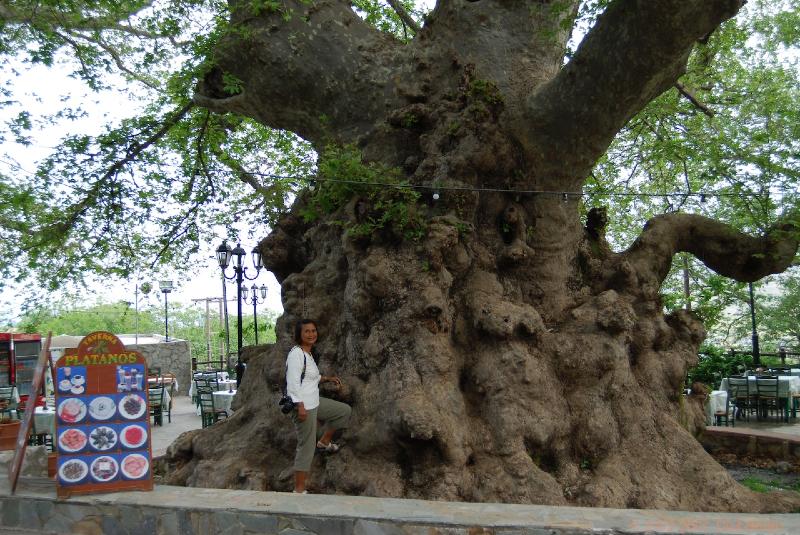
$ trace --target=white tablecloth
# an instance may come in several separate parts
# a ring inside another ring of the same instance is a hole
[[[788,382],[788,390],[790,395],[800,395],[800,376],[778,376],[779,383],[783,383]],[[748,383],[749,389],[754,395],[756,392],[756,376],[748,376]],[[722,379],[720,390],[728,391],[728,377]]]
[[[46,433],[55,436],[55,418],[56,412],[54,408],[36,407],[34,413],[34,417],[32,434],[37,434]]]
[[[226,380],[230,379],[228,371],[217,371],[216,374],[217,380]],[[213,375],[215,372],[209,371],[205,371],[199,370],[194,373],[194,376],[203,375]]]
[[[714,425],[714,417],[717,412],[725,412],[727,408],[727,391],[723,390],[715,390],[710,393],[708,397],[705,409],[706,409],[706,421],[707,425]]]
[[[236,381],[228,379],[226,380],[219,380],[217,384],[212,383],[211,387],[217,391],[228,391],[232,389],[236,389]],[[190,387],[189,394],[192,398],[195,395],[196,383],[197,382],[193,381]]]
[[[229,416],[232,414],[231,405],[233,399],[236,394],[236,389],[232,392],[226,391],[218,391],[213,393],[214,403],[214,407],[217,409],[224,409]]]
[[[165,387],[165,391],[170,392],[179,391],[179,386],[177,378],[162,377],[159,379],[151,376],[148,380],[148,386],[151,388],[158,384],[163,383]]]
[[[164,388],[164,391],[162,401],[162,407],[167,408],[170,406],[171,402],[171,397],[168,388]]]

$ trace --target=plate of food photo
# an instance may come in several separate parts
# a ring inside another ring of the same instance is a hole
[[[134,449],[141,447],[146,443],[148,436],[147,430],[143,426],[137,425],[129,425],[120,431],[120,440],[123,446],[127,448]]]
[[[69,398],[62,401],[59,405],[57,411],[58,416],[64,423],[77,423],[81,421],[85,418],[87,411],[87,407],[83,400],[76,398]]]
[[[91,447],[98,451],[106,451],[112,449],[117,445],[118,439],[117,433],[113,428],[106,426],[101,426],[93,429],[89,435]]]
[[[87,437],[83,430],[72,428],[68,428],[59,435],[58,444],[62,451],[72,453],[82,450],[87,445]]]
[[[132,393],[124,396],[118,403],[119,413],[125,418],[131,420],[139,418],[144,415],[147,409],[147,404],[145,400],[141,395]]]
[[[113,417],[116,411],[116,404],[112,398],[105,396],[100,396],[93,399],[89,402],[89,415],[96,420],[103,421],[108,420]]]
[[[66,483],[77,483],[83,480],[88,475],[89,469],[87,465],[83,460],[77,459],[69,459],[60,466],[58,473],[60,480]]]
[[[113,457],[107,456],[100,456],[91,463],[91,474],[94,479],[99,482],[106,482],[111,480],[117,475],[119,468],[117,461]]]
[[[149,466],[149,462],[146,457],[137,453],[126,456],[121,463],[121,469],[124,476],[130,479],[139,479],[143,477],[147,474]]]

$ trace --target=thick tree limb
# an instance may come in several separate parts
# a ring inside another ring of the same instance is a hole
[[[385,99],[390,96],[394,82],[392,76],[403,61],[396,56],[401,44],[393,38],[370,27],[353,12],[348,2],[340,0],[323,0],[315,3],[287,0],[278,11],[254,13],[252,2],[231,0],[231,25],[238,30],[227,34],[216,50],[219,68],[208,75],[199,87],[196,102],[219,111],[234,111],[251,117],[266,125],[292,131],[319,145],[333,139],[352,141],[370,129],[377,118],[386,113]],[[234,101],[230,92],[225,90],[226,79],[241,80],[241,90]]]
[[[798,247],[798,231],[791,223],[778,224],[762,237],[748,236],[723,223],[699,215],[674,213],[657,216],[648,221],[639,237],[629,249],[622,254],[627,259],[638,274],[640,281],[661,283],[669,272],[673,256],[681,251],[691,253],[715,272],[741,282],[752,282],[770,274],[782,272],[791,264]]]
[[[713,30],[721,23],[736,14],[745,0],[634,0],[613,2],[582,42],[574,57],[555,79],[531,94],[527,106],[527,123],[522,127],[530,129],[526,141],[532,147],[540,173],[551,176],[558,183],[581,180],[606,149],[620,128],[652,99],[672,86],[685,69],[686,61],[695,42]]]

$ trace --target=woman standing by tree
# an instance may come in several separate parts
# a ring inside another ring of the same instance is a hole
[[[312,349],[318,338],[316,323],[309,319],[302,319],[295,324],[294,339],[297,345],[291,349],[287,357],[286,368],[287,393],[295,403],[295,408],[292,412],[292,418],[298,439],[294,464],[295,478],[294,493],[306,493],[306,477],[312,463],[317,432],[317,421],[324,422],[325,430],[320,440],[316,442],[316,449],[333,454],[339,450],[339,446],[332,442],[333,435],[339,429],[347,428],[352,409],[346,404],[319,396],[319,383],[332,382],[338,389],[342,384],[337,376],[322,376],[311,353]]]

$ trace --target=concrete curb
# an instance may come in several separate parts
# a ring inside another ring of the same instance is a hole
[[[15,495],[10,497],[7,487],[0,492],[2,526],[61,533],[111,533],[118,535],[139,533],[177,535],[268,533],[286,535],[386,535],[446,534],[450,535],[517,534],[791,534],[800,534],[800,514],[743,514],[609,509],[503,504],[481,504],[327,495],[295,495],[287,493],[188,488],[157,485],[153,492],[131,492],[73,497],[67,500],[57,500],[52,480],[30,478],[22,481]]]

